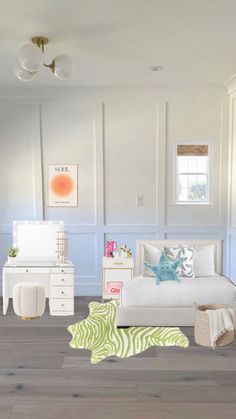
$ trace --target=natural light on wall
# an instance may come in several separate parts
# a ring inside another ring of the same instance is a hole
[[[209,149],[208,145],[185,145],[177,145],[177,183],[176,187],[177,195],[177,203],[209,203]]]

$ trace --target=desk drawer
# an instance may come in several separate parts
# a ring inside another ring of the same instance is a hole
[[[74,310],[74,300],[72,299],[51,299],[50,304],[50,308],[52,312],[61,312],[66,311],[73,312]]]
[[[103,260],[103,268],[120,269],[131,269],[134,267],[134,263],[133,258],[118,258],[120,257],[114,258],[110,258],[104,257]]]
[[[51,270],[52,274],[73,274],[74,268],[72,267],[64,267],[60,268],[56,267],[58,268],[52,268]]]
[[[74,281],[74,279],[73,274],[53,274],[55,273],[51,274],[51,285],[59,286],[60,285],[70,285],[68,286],[73,285]]]
[[[52,286],[50,292],[51,298],[58,298],[62,299],[73,298],[74,296],[74,287],[70,286],[63,286],[65,287],[57,286]]]
[[[46,274],[51,272],[51,269],[46,267],[45,268],[33,267],[4,267],[3,272],[6,274]]]

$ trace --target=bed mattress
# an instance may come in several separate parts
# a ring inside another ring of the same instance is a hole
[[[125,286],[122,288],[121,299],[121,305],[125,307],[192,307],[194,302],[198,304],[208,304],[213,303],[230,304],[236,300],[236,286],[226,277],[218,275],[215,275],[210,277],[190,278],[181,278],[181,282],[170,281],[162,282],[157,286],[155,282],[155,278],[140,276],[136,277]]]

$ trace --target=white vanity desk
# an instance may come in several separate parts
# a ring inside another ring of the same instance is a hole
[[[37,264],[24,264],[20,263],[14,266],[7,263],[6,262],[3,268],[3,314],[5,315],[7,312],[9,302],[9,298],[12,298],[14,286],[20,282],[35,282],[40,283],[45,287],[46,295],[49,300],[50,314],[59,316],[74,315],[74,268],[71,262],[62,265],[64,266],[51,262],[42,262]]]
[[[13,289],[16,284],[20,282],[36,282],[41,284],[45,287],[46,296],[49,300],[50,314],[59,316],[74,315],[74,265],[70,262],[60,263],[57,258],[57,252],[56,239],[58,231],[64,231],[64,223],[61,221],[17,221],[13,223],[13,245],[20,249],[19,254],[14,265],[6,262],[3,268],[3,314],[6,315],[9,303],[9,299],[13,297]]]

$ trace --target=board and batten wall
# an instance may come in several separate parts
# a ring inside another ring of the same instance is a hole
[[[136,239],[191,238],[214,238],[227,239],[227,187],[228,165],[228,95],[223,87],[210,87],[173,89],[144,88],[70,89],[7,89],[2,91],[0,101],[0,173],[0,263],[2,267],[6,256],[5,246],[12,244],[12,220],[58,219],[64,220],[69,234],[69,257],[76,266],[76,295],[101,295],[101,263],[105,241],[109,237],[121,243],[126,243],[134,252]],[[212,156],[212,199],[210,205],[175,205],[173,186],[175,179],[173,145],[184,142],[210,144]],[[48,163],[77,163],[79,167],[79,206],[75,208],[47,208],[46,172]],[[136,206],[136,195],[144,198],[144,206]],[[225,272],[229,269],[225,262]],[[236,231],[236,218],[233,224]],[[229,259],[225,252],[225,261]]]
[[[228,222],[227,231],[228,235],[227,240],[228,247],[227,252],[227,265],[228,269],[227,273],[230,278],[236,283],[236,74],[227,82],[225,84],[228,90],[229,96],[229,164],[228,171],[229,175],[228,190]]]

